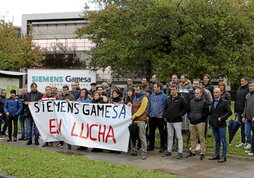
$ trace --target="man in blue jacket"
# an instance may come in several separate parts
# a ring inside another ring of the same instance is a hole
[[[7,140],[8,142],[12,141],[12,120],[14,124],[14,128],[13,141],[16,142],[17,140],[17,131],[18,127],[17,126],[18,120],[18,116],[21,114],[22,110],[22,104],[20,100],[16,97],[16,90],[11,90],[11,94],[10,98],[8,98],[5,102],[4,107],[4,111],[8,119],[8,132],[9,140]]]
[[[164,86],[160,85],[162,84],[156,83],[154,85],[154,92],[151,96],[148,104],[147,119],[148,121],[149,119],[149,126],[150,130],[149,135],[149,140],[150,144],[148,148],[148,151],[153,151],[154,149],[155,135],[155,131],[157,127],[159,128],[160,138],[160,153],[164,152],[166,147],[166,134],[164,116],[165,118],[165,111],[167,99],[167,95],[163,93],[162,88]]]

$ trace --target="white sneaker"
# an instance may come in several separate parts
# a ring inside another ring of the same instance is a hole
[[[249,150],[245,150],[246,153],[251,153],[253,151]]]
[[[253,156],[254,154],[252,151],[248,153],[249,156]]]
[[[235,146],[238,148],[246,146],[245,145],[245,143],[239,143],[239,144]]]
[[[251,148],[251,144],[247,143],[245,147],[243,148],[247,149],[250,149]]]

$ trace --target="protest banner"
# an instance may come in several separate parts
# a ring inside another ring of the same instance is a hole
[[[71,145],[82,146],[93,148],[97,148],[128,152],[129,132],[128,128],[131,123],[131,107],[123,104],[88,104],[56,100],[56,101],[29,102],[29,108],[43,140],[46,142],[63,141]]]

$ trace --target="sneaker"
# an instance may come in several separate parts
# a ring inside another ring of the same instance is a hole
[[[56,145],[57,148],[63,148],[65,146],[63,145],[59,143],[59,144]]]
[[[147,151],[154,151],[154,148],[150,147],[148,147]]]
[[[178,153],[177,159],[183,159],[183,153]]]
[[[49,146],[48,143],[49,142],[45,142],[42,146],[42,147],[46,147]]]
[[[186,156],[186,158],[190,158],[195,156],[195,154],[191,152],[190,153],[190,154]]]
[[[245,145],[245,143],[239,143],[239,144],[235,146],[238,148],[246,146]]]
[[[173,155],[171,154],[173,153],[166,151],[168,152],[165,152],[160,156],[165,157]]]
[[[253,156],[254,155],[254,151],[253,153],[252,151],[248,153],[249,156]]]
[[[200,154],[200,160],[202,160],[206,157],[205,156],[204,154]]]
[[[159,153],[163,153],[165,150],[165,148],[164,147],[160,147]]]
[[[251,148],[251,144],[247,143],[246,146],[243,147],[246,149],[250,149]]]
[[[146,154],[142,154],[140,158],[143,160],[147,159],[147,155]]]
[[[39,141],[37,140],[36,139],[34,144],[36,145],[39,145]]]
[[[18,139],[20,141],[24,140],[25,137],[23,136]]]
[[[24,139],[22,140],[27,141],[28,139],[28,137],[24,137]]]
[[[130,155],[133,156],[137,156],[137,152],[133,151],[135,152],[131,152]]]
[[[77,148],[77,150],[81,151],[89,149],[86,147],[81,146]]]
[[[245,150],[246,153],[251,153],[253,151],[249,150]]]
[[[8,142],[12,142],[12,139],[9,138],[7,141]]]
[[[13,140],[15,142],[17,142],[17,137],[14,137]]]
[[[69,150],[70,149],[73,147],[71,145],[67,144]]]
[[[32,144],[32,140],[29,139],[27,143],[25,144],[30,145]]]

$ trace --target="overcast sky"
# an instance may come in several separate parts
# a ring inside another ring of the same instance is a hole
[[[96,8],[96,4],[91,4],[91,0],[0,0],[0,17],[4,16],[6,20],[11,21],[16,26],[21,26],[22,20],[22,14],[44,13],[65,12],[74,12],[83,11],[84,7],[87,2],[91,8],[95,9]]]

